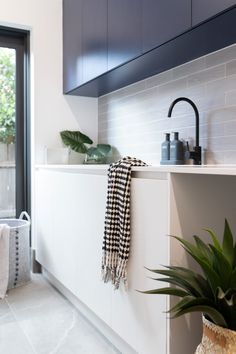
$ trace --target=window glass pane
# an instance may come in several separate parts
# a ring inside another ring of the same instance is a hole
[[[15,139],[15,116],[16,118],[15,110],[16,92],[15,94],[16,62],[16,56],[15,49],[0,47],[0,218],[9,217],[15,217]]]

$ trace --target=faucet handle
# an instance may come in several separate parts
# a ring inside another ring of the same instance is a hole
[[[194,146],[192,151],[190,151],[189,146],[189,144],[187,140],[186,143],[186,147],[185,156],[185,160],[193,159],[194,163],[194,165],[201,165],[201,146]]]
[[[193,154],[194,164],[197,165],[201,165],[201,150],[202,152],[201,146],[196,146],[195,145]]]
[[[191,153],[189,147],[189,143],[190,142],[186,141],[186,150],[184,155],[185,159],[185,160],[189,160],[191,157]]]

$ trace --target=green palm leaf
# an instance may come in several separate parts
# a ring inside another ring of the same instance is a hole
[[[206,228],[202,229],[207,232],[208,232],[211,237],[215,247],[219,250],[217,251],[222,251],[222,248],[219,241],[218,240],[216,235],[213,230]]]
[[[221,283],[224,290],[228,290],[226,289],[230,286],[230,282],[232,274],[232,268],[226,257],[225,257],[223,253],[219,252],[213,245],[210,245],[210,249],[211,247],[213,254],[214,252],[214,261],[213,265],[214,269],[221,278]]]
[[[156,294],[165,294],[177,296],[181,298],[168,312],[172,314],[174,318],[193,312],[203,312],[213,323],[236,331],[236,245],[229,225],[227,219],[225,219],[222,247],[214,231],[210,229],[205,229],[211,237],[212,243],[208,244],[203,241],[199,236],[194,236],[194,244],[177,236],[170,236],[177,240],[188,254],[192,257],[201,268],[202,274],[188,268],[174,265],[169,266],[165,266],[165,269],[149,269],[149,271],[164,276],[155,280],[171,284],[171,288],[165,288],[149,290],[145,293]]]
[[[195,289],[182,279],[181,279],[174,277],[173,278],[170,277],[166,278],[150,278],[157,281],[160,281],[172,284],[173,285],[177,286],[185,291],[194,296],[195,296],[199,295]]]
[[[187,308],[183,310],[178,311],[172,318],[176,318],[188,313],[195,312],[201,312],[206,315],[211,319],[211,321],[217,325],[227,328],[228,326],[226,321],[221,313],[217,310],[209,306],[205,305],[195,305],[197,306],[192,306]]]
[[[191,272],[186,269],[185,270],[175,268],[177,269],[169,269],[165,270],[161,269],[155,270],[149,270],[151,271],[159,274],[168,276],[177,280],[180,286],[181,285],[182,285],[188,288],[191,293],[201,296],[205,295],[204,294],[203,291],[196,278],[193,274],[193,272]]]
[[[68,146],[73,150],[79,153],[86,153],[88,149],[86,145],[84,144],[92,144],[93,142],[89,137],[82,133],[78,131],[70,131],[67,130],[60,132],[60,135],[64,144],[67,146]]]
[[[228,259],[229,263],[233,265],[234,257],[234,251],[233,238],[231,230],[229,225],[227,219],[225,219],[225,223],[223,241],[223,246],[222,244],[224,254],[225,254]]]
[[[172,295],[180,297],[184,297],[188,295],[189,294],[185,291],[180,289],[170,287],[166,287],[166,288],[155,289],[146,291],[139,291],[139,292],[147,294],[159,294]]]
[[[198,257],[187,249],[186,250],[192,257],[198,263],[202,269],[205,276],[208,281],[213,293],[215,294],[218,286],[221,282],[221,278],[209,264],[208,262],[207,262],[203,259]]]
[[[194,237],[196,245],[203,258],[211,264],[212,257],[212,253],[210,249],[198,236],[194,235],[193,237]]]
[[[166,268],[174,269],[172,270],[182,271],[184,277],[184,274],[187,274],[193,278],[198,285],[200,287],[202,296],[212,298],[214,297],[214,293],[213,295],[212,290],[207,280],[200,274],[189,269],[183,267],[173,266],[169,266]]]
[[[168,311],[166,312],[170,313],[173,313],[174,314],[183,309],[184,304],[185,305],[191,301],[197,298],[194,297],[189,295],[188,295],[184,297],[175,305]]]

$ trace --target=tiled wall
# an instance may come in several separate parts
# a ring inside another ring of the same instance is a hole
[[[208,164],[218,164],[223,163],[227,164],[236,163],[236,44],[211,54],[147,79],[99,98],[99,143],[109,143],[114,146],[115,158],[127,155],[138,157],[151,164],[159,164],[161,142],[163,141],[165,132],[179,131],[182,139],[190,141],[190,146],[194,143],[195,135],[195,119],[192,107],[184,102],[177,103],[173,111],[172,118],[167,118],[168,109],[172,101],[179,96],[185,96],[193,100],[199,109],[200,117],[200,144],[204,150],[204,162]]]

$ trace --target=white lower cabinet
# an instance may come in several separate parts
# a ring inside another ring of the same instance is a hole
[[[167,332],[166,323],[166,314],[162,313],[166,310],[166,296],[149,295],[138,293],[137,290],[146,290],[156,288],[158,283],[151,280],[146,276],[155,276],[155,274],[147,272],[144,267],[153,268],[158,268],[160,264],[167,264],[168,260],[167,221],[167,180],[161,180],[132,178],[131,227],[132,237],[128,270],[128,282],[129,288],[127,293],[124,289],[116,291],[112,293],[112,328],[126,341],[141,354],[166,353]]]
[[[167,327],[166,314],[162,313],[167,309],[165,296],[148,295],[142,294],[136,291],[151,289],[160,285],[148,278],[151,274],[146,271],[144,267],[156,268],[161,264],[168,264],[168,198],[168,183],[163,173],[163,179],[153,179],[133,178],[131,192],[131,227],[132,235],[128,273],[128,292],[122,287],[115,292],[110,284],[104,284],[101,280],[101,270],[102,246],[106,197],[107,177],[103,175],[89,174],[68,171],[39,169],[36,173],[36,206],[37,228],[36,257],[43,267],[57,279],[112,329],[139,354],[167,354]]]

